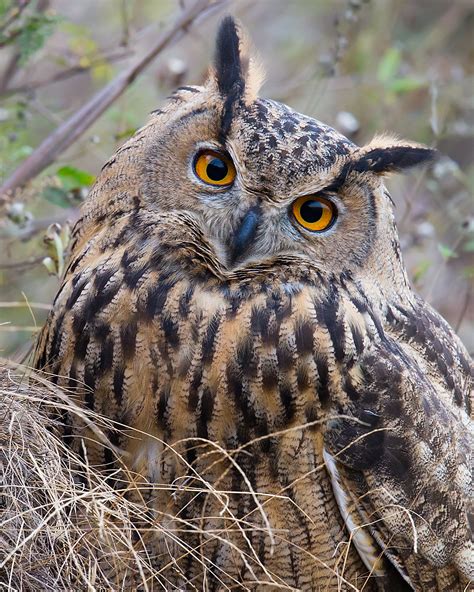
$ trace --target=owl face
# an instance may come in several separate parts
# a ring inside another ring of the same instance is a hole
[[[417,164],[432,157],[433,150],[387,138],[376,140],[362,149],[325,124],[301,114],[278,102],[259,98],[257,93],[261,77],[254,58],[249,57],[244,37],[231,18],[223,21],[218,35],[215,64],[205,86],[179,88],[164,108],[155,112],[149,124],[138,134],[142,156],[139,167],[141,209],[159,222],[161,214],[174,219],[184,234],[198,228],[222,269],[230,271],[290,257],[303,264],[338,273],[362,265],[384,237],[392,219],[390,201],[381,181],[382,174]]]
[[[148,207],[176,211],[183,210],[194,215],[205,236],[209,237],[222,264],[228,268],[240,267],[259,261],[285,255],[307,258],[321,266],[330,258],[332,267],[336,256],[342,262],[357,244],[363,250],[374,230],[371,194],[364,185],[353,185],[349,190],[336,187],[333,182],[341,166],[356,148],[351,142],[324,124],[295,112],[284,105],[268,100],[256,99],[249,105],[242,103],[234,109],[231,124],[224,142],[220,134],[221,106],[207,88],[196,91],[181,91],[180,95],[189,99],[192,116],[176,117],[160,129],[146,156],[145,185]],[[161,190],[167,186],[166,194]]]

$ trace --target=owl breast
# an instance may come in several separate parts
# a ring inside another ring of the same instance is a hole
[[[350,300],[344,303],[341,291],[322,277],[307,277],[306,281],[281,278],[275,282],[274,272],[237,284],[216,281],[209,286],[194,278],[182,278],[139,266],[128,251],[116,252],[92,269],[87,266],[71,278],[59,297],[58,308],[62,311],[55,320],[55,337],[52,341],[50,356],[62,351],[54,369],[86,384],[85,404],[104,412],[104,400],[117,409],[117,419],[144,432],[156,428],[170,440],[188,437],[209,438],[226,446],[235,446],[277,430],[317,420],[335,401],[330,401],[329,392],[336,385],[338,364],[362,350],[364,337],[369,328],[364,317]]]
[[[206,545],[206,555],[226,573],[242,582],[274,573],[302,589],[314,590],[337,578],[340,563],[348,580],[365,582],[369,571],[352,545],[340,545],[348,536],[324,461],[326,446],[352,470],[383,474],[393,491],[410,475],[421,439],[431,451],[437,451],[437,415],[428,424],[421,407],[439,407],[432,385],[425,379],[448,355],[432,336],[433,355],[425,351],[428,342],[404,338],[413,334],[408,317],[372,293],[370,302],[361,285],[348,275],[327,274],[311,265],[284,258],[227,273],[200,235],[184,232],[175,223],[164,240],[158,225],[125,218],[107,231],[77,238],[73,257],[38,348],[37,367],[45,368],[86,406],[123,426],[107,434],[121,460],[144,487],[141,495],[160,526],[150,544],[160,568],[183,553],[174,533],[184,525],[199,523],[200,527],[182,536],[190,549]],[[65,431],[80,451],[78,435],[85,437],[89,462],[99,465],[116,466],[114,453],[75,419]],[[182,581],[203,577],[203,561],[187,561]],[[436,388],[456,400],[457,386],[448,372]],[[379,557],[372,538],[358,530],[358,548]],[[455,425],[456,419],[446,406],[443,423]],[[416,487],[405,500],[406,505],[419,494]],[[418,312],[416,319],[421,331],[423,320]],[[358,484],[363,500],[365,483]],[[403,348],[395,342],[403,334]]]
[[[201,270],[194,251],[192,257],[169,266],[165,249],[154,253],[144,236],[142,251],[127,245],[105,250],[100,235],[74,258],[51,317],[49,333],[43,335],[43,355],[36,365],[50,368],[59,384],[73,390],[86,406],[128,427],[109,435],[129,469],[146,482],[166,487],[145,494],[159,519],[169,523],[170,516],[182,516],[185,507],[187,520],[201,520],[205,529],[220,529],[228,543],[208,542],[210,552],[227,570],[243,564],[234,553],[253,553],[254,547],[262,550],[260,560],[271,573],[273,567],[313,589],[334,576],[334,564],[344,560],[342,552],[334,555],[345,529],[323,463],[323,427],[331,407],[337,403],[329,394],[340,379],[337,370],[340,361],[355,355],[363,346],[366,320],[352,303],[343,318],[340,311],[347,297],[322,274],[292,265],[255,269],[248,276],[226,281]],[[97,464],[112,464],[112,453],[92,437],[88,444],[88,460]],[[356,552],[350,550],[347,576],[367,572]],[[157,554],[169,553],[170,541],[157,543]],[[250,534],[242,533],[240,522],[246,515]],[[200,574],[199,562],[185,576]],[[188,544],[201,544],[196,537],[190,534]],[[241,493],[223,497],[215,491]],[[109,246],[110,235],[101,237]]]

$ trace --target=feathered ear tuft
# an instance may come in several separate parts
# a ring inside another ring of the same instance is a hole
[[[242,29],[231,16],[223,18],[217,34],[214,68],[210,72],[208,84],[215,88],[223,102],[223,109],[220,130],[220,139],[224,143],[231,126],[236,107],[240,104],[248,105],[256,99],[258,91],[263,80],[263,72],[256,58],[250,55],[248,40]]]
[[[243,94],[245,83],[242,70],[241,42],[238,28],[236,23],[232,17],[226,16],[221,23],[217,34],[215,54],[215,74],[218,88],[220,93],[223,97],[227,97],[230,93],[239,95]]]
[[[376,136],[369,144],[363,147],[354,154],[354,160],[350,169],[359,172],[370,171],[377,174],[386,174],[401,171],[433,161],[438,154],[436,150],[423,145],[402,141],[396,138],[384,136]]]
[[[211,80],[214,79],[219,93],[223,99],[233,103],[240,100],[248,104],[256,98],[264,77],[263,70],[257,57],[250,52],[250,43],[247,36],[241,26],[230,15],[222,20],[217,34],[214,65],[214,69],[211,73]]]

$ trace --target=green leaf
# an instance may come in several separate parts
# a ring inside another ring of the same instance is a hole
[[[17,44],[20,50],[20,62],[23,66],[32,55],[42,48],[46,40],[54,31],[55,26],[58,18],[44,14],[37,14],[30,17],[22,24],[20,32],[17,39]]]
[[[53,259],[50,256],[46,257],[41,261],[46,268],[50,276],[51,275],[57,275],[57,266]]]
[[[399,48],[391,47],[386,51],[379,64],[377,72],[377,79],[381,82],[387,82],[393,79],[396,75],[398,71],[401,61],[401,54]]]
[[[56,173],[64,189],[68,191],[82,187],[89,187],[95,180],[94,176],[86,171],[70,166],[63,166]]]
[[[405,78],[396,78],[390,82],[388,86],[389,90],[397,94],[401,94],[411,92],[419,89],[427,85],[423,80],[412,78],[407,77]]]
[[[438,249],[442,256],[446,261],[450,259],[458,257],[458,254],[450,247],[441,243],[438,244]]]
[[[42,195],[46,200],[55,205],[63,208],[67,208],[71,207],[71,202],[68,196],[68,192],[63,189],[56,187],[52,186],[48,186],[43,190]]]
[[[0,0],[0,18],[2,18],[3,19],[6,15],[7,11],[11,9],[12,4],[12,0]],[[4,24],[0,23],[0,26]]]

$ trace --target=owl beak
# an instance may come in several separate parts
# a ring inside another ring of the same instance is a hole
[[[229,259],[231,264],[234,264],[238,259],[242,257],[249,248],[254,238],[261,219],[261,211],[260,206],[257,205],[248,210],[240,221],[238,226],[231,240],[230,247],[230,252]]]

